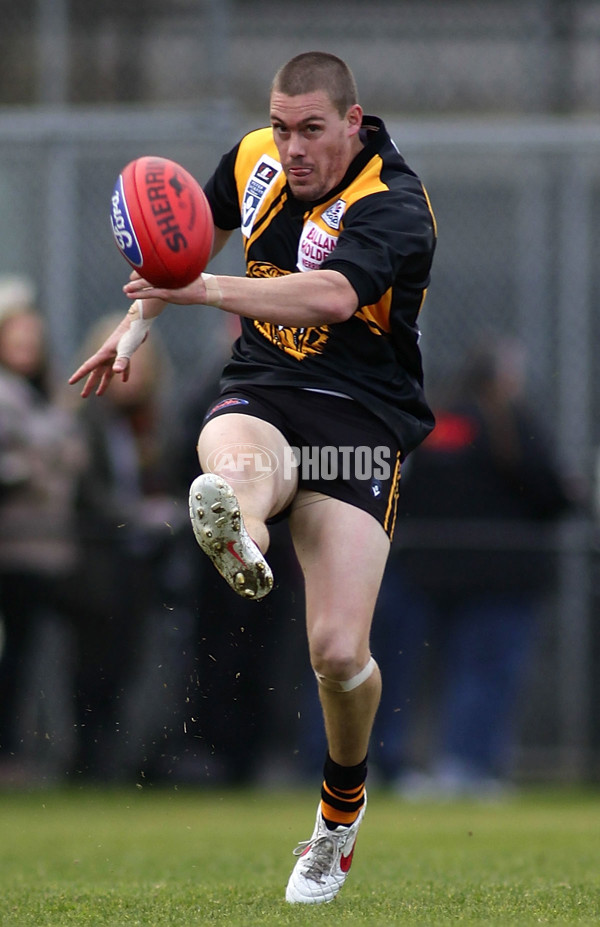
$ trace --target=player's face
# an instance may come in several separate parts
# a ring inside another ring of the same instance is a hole
[[[275,90],[271,97],[271,121],[274,139],[287,180],[294,196],[303,201],[314,201],[325,195],[341,181],[356,153],[362,147],[359,134],[363,112],[358,104],[351,107],[342,118],[324,90],[290,97]]]

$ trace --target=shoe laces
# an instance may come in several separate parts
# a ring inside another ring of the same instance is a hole
[[[331,831],[319,836],[315,839],[300,842],[293,852],[295,856],[301,856],[309,849],[303,869],[303,877],[319,882],[325,876],[329,876],[333,871],[336,862],[347,839],[347,835],[337,835]]]

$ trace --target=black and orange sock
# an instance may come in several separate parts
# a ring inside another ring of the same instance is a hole
[[[365,784],[367,773],[367,756],[361,764],[350,767],[342,766],[333,761],[328,753],[324,767],[324,778],[321,791],[321,813],[329,829],[335,829],[338,825],[349,826],[354,823],[365,801]]]

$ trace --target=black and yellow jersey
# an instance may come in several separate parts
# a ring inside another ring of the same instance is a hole
[[[417,318],[425,297],[436,240],[435,222],[424,187],[395,147],[380,118],[364,116],[361,132],[364,146],[352,162],[341,183],[318,201],[307,202],[296,199],[287,185],[270,127],[250,132],[223,158],[205,188],[217,227],[226,230],[241,228],[248,277],[266,277],[326,268],[343,273],[358,294],[359,308],[349,320],[336,324],[299,328],[242,319],[242,334],[234,346],[232,359],[224,370],[222,384],[229,388],[254,383],[336,391],[359,401],[387,423],[397,437],[404,454],[420,443],[433,427],[433,417],[424,396]]]

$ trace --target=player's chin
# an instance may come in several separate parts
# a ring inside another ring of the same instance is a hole
[[[297,181],[291,182],[288,180],[289,186],[295,198],[300,201],[309,202],[318,198],[319,194],[315,190],[315,188]]]

